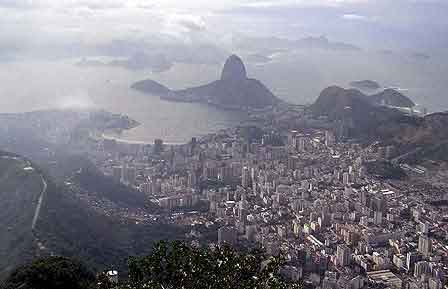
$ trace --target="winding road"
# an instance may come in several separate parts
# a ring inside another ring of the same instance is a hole
[[[46,194],[47,188],[48,187],[44,177],[41,175],[42,180],[43,184],[43,188],[40,194],[37,205],[35,211],[31,228],[33,232],[40,214],[41,208],[45,194]]]

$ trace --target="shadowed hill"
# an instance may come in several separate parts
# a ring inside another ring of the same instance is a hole
[[[100,270],[112,267],[119,268],[124,268],[127,256],[147,253],[151,243],[158,240],[183,238],[183,229],[169,225],[147,223],[143,224],[136,224],[135,220],[122,218],[99,211],[80,199],[76,193],[78,189],[56,183],[33,164],[21,157],[7,154],[0,154],[0,192],[2,199],[0,203],[0,228],[6,228],[0,237],[0,280],[15,266],[41,256],[57,255],[81,258],[92,267]],[[104,191],[99,194],[104,199],[131,206],[138,204],[121,197],[116,192],[111,195]],[[43,189],[42,178],[46,181],[47,186],[34,231],[32,227],[32,223],[38,201]],[[108,188],[101,182],[93,188],[100,191]],[[93,186],[84,184],[84,190]]]
[[[442,160],[446,158],[439,158],[448,152],[448,129],[448,112],[435,113],[424,117],[406,114],[396,109],[386,106],[378,105],[367,100],[365,95],[357,90],[351,89],[347,90],[339,87],[334,86],[326,89],[322,92],[314,104],[310,106],[311,113],[316,117],[325,117],[331,122],[338,122],[348,127],[350,137],[360,137],[370,140],[378,140],[385,144],[395,145],[399,153],[405,154],[411,152],[410,157],[412,156],[414,161],[424,158],[435,160]],[[386,89],[386,94],[389,93]]]
[[[375,104],[384,105],[386,105],[398,107],[404,107],[411,108],[415,106],[415,104],[411,99],[399,92],[393,89],[385,89],[385,90],[377,94],[365,97],[370,101]]]
[[[385,123],[378,128],[378,131],[384,139],[388,139],[392,142],[400,145],[405,148],[411,148],[415,147],[430,148],[433,146],[440,146],[440,145],[448,142],[448,130],[446,129],[448,125],[448,112],[441,112],[428,115],[424,117],[404,118],[388,124]]]
[[[323,116],[327,118],[331,121],[339,121],[346,127],[349,132],[349,136],[354,137],[376,137],[378,133],[377,128],[385,123],[394,122],[399,119],[406,117],[404,113],[392,108],[373,104],[365,98],[367,97],[356,89],[346,89],[335,86],[324,89],[310,109],[311,113],[316,117]]]
[[[26,260],[32,257],[34,253],[35,245],[31,228],[36,206],[43,187],[42,178],[36,170],[31,168],[29,162],[15,155],[3,152],[0,152],[0,227],[3,231],[0,235],[0,272],[0,279],[5,271],[19,264],[22,260]]]

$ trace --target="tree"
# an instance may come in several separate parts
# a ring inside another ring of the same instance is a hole
[[[288,283],[281,278],[279,271],[285,260],[280,256],[274,257],[266,257],[261,250],[254,250],[247,252],[238,252],[227,246],[210,248],[204,247],[193,247],[179,241],[172,242],[160,242],[155,245],[151,254],[144,257],[130,257],[128,263],[129,279],[119,284],[113,283],[106,274],[100,274],[96,277],[83,265],[79,262],[61,257],[54,257],[38,260],[28,265],[16,269],[1,288],[6,289],[111,289],[250,289],[290,289],[302,288],[299,284]]]
[[[61,257],[49,257],[51,258],[40,259],[29,264],[18,268],[14,271],[2,286],[1,288],[8,289],[15,289],[19,288],[24,289],[58,289],[62,288],[67,289],[87,289],[95,280],[95,275],[82,264],[80,262]]]
[[[211,248],[198,248],[189,246],[182,242],[176,241],[172,243],[161,242],[156,245],[151,255],[144,257],[133,257],[129,259],[129,281],[121,285],[117,288],[140,289],[144,288],[157,289],[175,289],[179,288],[190,289],[198,289],[233,288],[237,289],[292,288],[301,288],[296,284],[290,284],[282,280],[279,274],[279,270],[284,261],[281,257],[271,257],[267,258],[258,250],[254,250],[248,253],[239,253],[227,246]],[[107,289],[111,287],[103,287],[99,289]]]

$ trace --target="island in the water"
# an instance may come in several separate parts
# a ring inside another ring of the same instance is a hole
[[[76,66],[85,68],[92,67],[118,67],[134,71],[146,70],[150,70],[154,73],[159,73],[164,72],[170,70],[173,64],[165,55],[161,54],[148,54],[141,52],[139,52],[126,59],[116,59],[109,61],[104,61],[93,59],[88,59],[84,58],[75,64]]]
[[[206,85],[178,90],[172,90],[161,84],[152,80],[146,80],[140,81],[132,85],[132,88],[150,94],[159,96],[163,99],[171,101],[186,102],[199,102],[211,104],[222,108],[231,109],[264,108],[277,104],[280,100],[264,85],[258,80],[247,77],[247,72],[244,64],[240,57],[233,55],[226,60],[222,73],[221,78]]]

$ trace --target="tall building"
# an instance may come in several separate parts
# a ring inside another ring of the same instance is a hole
[[[159,153],[163,152],[164,149],[163,144],[163,140],[161,139],[156,139],[155,141],[154,139],[154,144],[153,151],[155,154],[159,154]]]
[[[371,199],[371,209],[374,211],[378,211],[385,212],[386,207],[386,203],[382,197],[375,197]]]
[[[329,147],[333,146],[335,141],[335,137],[333,133],[334,132],[328,131],[326,131],[325,134],[325,144],[328,148]]]
[[[192,137],[191,141],[190,142],[189,154],[190,156],[194,155],[195,150],[197,146],[197,139],[196,137]]]
[[[335,272],[327,271],[326,273],[325,271],[325,276],[323,280],[322,281],[322,289],[333,289],[337,288],[337,273]]]
[[[287,166],[288,170],[295,170],[297,167],[299,162],[299,158],[296,156],[289,156],[288,159]]]
[[[424,275],[428,274],[431,270],[429,263],[425,261],[418,261],[414,266],[414,277],[419,278],[423,275]]]
[[[306,150],[305,138],[304,137],[300,137],[298,140],[298,151],[301,152],[305,152]]]
[[[346,245],[345,244],[341,244],[337,246],[337,252],[336,256],[337,260],[337,265],[340,266],[346,266],[350,264],[351,260],[351,252],[350,248]]]
[[[419,224],[419,231],[423,234],[427,235],[429,231],[430,225],[429,223],[425,221],[421,221]]]
[[[122,167],[120,166],[114,166],[112,169],[113,176],[114,180],[117,180],[115,181],[120,182],[122,177]]]
[[[196,172],[194,171],[189,171],[188,174],[188,187],[190,187],[191,188],[196,186],[197,184],[197,179]]]
[[[359,192],[359,197],[361,204],[365,206],[368,205],[369,201],[370,201],[369,194],[366,189],[361,189]]]
[[[344,172],[346,173],[343,173],[343,183],[344,185],[348,185],[350,182],[350,176],[348,172]]]
[[[419,260],[419,255],[417,253],[413,252],[408,252],[407,254],[406,263],[406,268],[408,269],[411,273],[414,268],[414,264]]]
[[[246,188],[250,187],[251,183],[251,178],[250,169],[247,167],[243,167],[242,170],[242,183],[241,183],[243,188]]]
[[[291,148],[296,149],[297,145],[296,144],[297,140],[297,136],[298,132],[296,131],[291,131],[288,133],[287,140],[287,144],[289,148]]]
[[[238,210],[238,218],[241,223],[245,224],[247,220],[247,217],[248,213],[247,209],[240,207]]]
[[[429,257],[430,253],[431,255],[432,247],[432,241],[428,236],[424,235],[420,235],[418,245],[418,251],[426,257]]]
[[[121,180],[124,184],[128,185],[132,185],[131,186],[135,184],[136,176],[136,168],[134,167],[123,167]]]
[[[374,224],[378,226],[380,226],[382,224],[383,220],[383,215],[382,211],[374,211]]]

